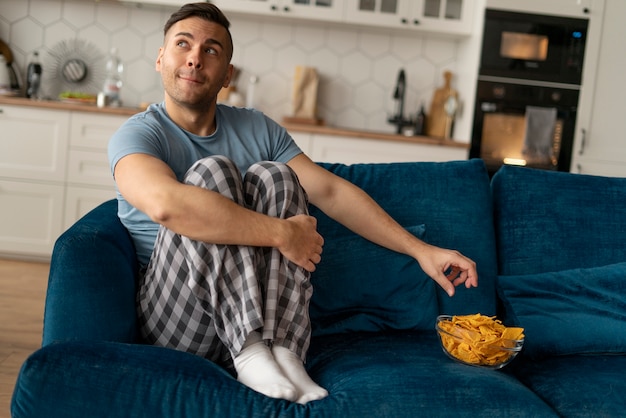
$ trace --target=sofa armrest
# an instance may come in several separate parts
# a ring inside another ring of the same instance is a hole
[[[59,341],[78,340],[105,340],[129,343],[136,341],[137,329],[135,307],[136,281],[138,266],[132,241],[128,233],[117,217],[117,201],[111,200],[102,204],[84,216],[58,238],[53,249],[45,307],[43,339],[43,346]]]

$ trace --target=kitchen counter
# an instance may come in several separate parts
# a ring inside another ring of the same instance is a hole
[[[415,144],[435,145],[439,146],[456,148],[469,149],[470,144],[441,138],[436,138],[424,136],[409,136],[371,131],[365,131],[342,128],[320,125],[302,124],[282,122],[282,124],[289,132],[296,132],[334,136],[383,141],[390,141]]]
[[[407,136],[387,133],[349,129],[320,125],[315,125],[291,123],[282,122],[282,124],[289,132],[295,132],[315,134],[382,141],[388,141],[417,144],[434,145],[448,147],[468,149],[470,144],[439,138],[435,138],[423,136]],[[71,103],[67,102],[48,100],[33,100],[21,97],[0,96],[0,104],[13,105],[60,110],[88,112],[116,115],[131,116],[143,110],[142,108],[122,107],[108,107],[100,108],[92,104]]]
[[[42,108],[55,110],[78,111],[105,114],[131,116],[143,110],[139,108],[123,107],[108,107],[100,108],[93,104],[89,104],[66,102],[50,100],[33,100],[21,97],[0,96],[0,105],[15,105],[29,107]]]

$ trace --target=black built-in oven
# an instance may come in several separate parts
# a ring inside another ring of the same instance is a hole
[[[588,21],[580,19],[486,9],[485,23],[473,123],[470,158],[483,158],[491,175],[504,164],[518,165],[550,170],[569,171],[572,151]]]

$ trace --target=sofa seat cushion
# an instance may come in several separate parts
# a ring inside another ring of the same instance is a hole
[[[282,400],[271,399],[244,386],[222,368],[204,358],[188,353],[160,347],[109,342],[83,341],[72,341],[48,345],[31,355],[24,364],[15,388],[12,403],[12,414],[13,418],[32,417],[61,418],[93,418],[115,416],[130,418],[213,417],[255,417],[264,418],[270,416],[296,417],[299,405]]]
[[[626,408],[626,378],[626,356],[622,355],[588,356],[587,355],[554,357],[543,360],[524,361],[521,357],[519,362],[515,363],[513,371],[517,377],[563,417],[579,418],[614,417],[622,417]]]
[[[346,418],[381,417],[398,418],[422,416],[445,417],[539,416],[544,417],[556,416],[542,400],[511,375],[504,372],[481,369],[455,363],[442,353],[433,330],[429,333],[356,333],[352,335],[331,335],[314,339],[307,364],[311,377],[329,390],[329,397],[303,405],[266,397],[244,386],[222,368],[207,360],[191,354],[159,347],[107,342],[86,342],[74,341],[48,345],[34,353],[24,364],[14,392],[11,411],[14,418],[32,417],[63,418],[105,417],[121,413],[127,418],[204,417],[270,417],[293,418],[340,417]]]
[[[314,339],[309,355],[308,368],[313,379],[329,390],[329,398],[310,404],[311,416],[344,417],[475,417],[512,416],[545,417],[556,416],[544,402],[512,376],[502,371],[495,371],[459,364],[448,358],[440,348],[435,331],[419,332],[355,333],[348,336],[342,335],[327,336]]]
[[[432,330],[437,313],[456,314],[480,313],[494,315],[496,308],[495,300],[496,256],[489,178],[483,162],[478,160],[439,163],[421,162],[411,163],[342,165],[320,163],[323,167],[363,189],[406,229],[422,225],[426,226],[424,240],[434,245],[458,250],[478,263],[479,287],[470,289],[460,286],[452,299],[424,274],[417,263],[404,256],[389,255],[392,267],[381,266],[379,256],[367,258],[342,242],[354,243],[354,234],[312,206],[310,213],[318,219],[318,229],[327,243],[321,261],[311,279],[314,289],[311,305],[311,318],[317,335],[333,332],[344,332],[401,329]],[[359,320],[345,321],[355,306],[362,307],[362,316]]]

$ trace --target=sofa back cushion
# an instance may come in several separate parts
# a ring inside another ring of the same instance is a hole
[[[423,239],[431,244],[457,250],[474,260],[477,264],[480,287],[468,290],[463,286],[458,287],[456,294],[452,299],[421,271],[417,262],[404,255],[396,254],[361,239],[313,206],[310,213],[318,219],[318,229],[326,241],[322,261],[312,276],[314,291],[310,309],[314,335],[355,331],[373,331],[385,329],[433,329],[436,315],[440,313],[455,314],[481,313],[491,315],[495,314],[496,255],[489,179],[483,163],[479,160],[439,163],[426,162],[382,164],[320,164],[325,168],[362,188],[402,225],[419,237],[421,225],[424,229]]]
[[[547,356],[581,354],[626,354],[626,263],[583,269],[576,269],[520,276],[500,276],[499,281],[500,295],[503,301],[503,313],[508,323],[524,327],[525,335],[524,354],[536,358]]]
[[[626,273],[626,246],[623,241],[626,229],[626,179],[611,178],[510,167],[502,167],[492,181],[499,262],[499,294],[502,301],[502,315],[506,323],[526,328],[524,355],[537,358],[556,355],[626,353],[626,310],[624,277]]]
[[[602,266],[626,261],[626,246],[624,240],[626,229],[626,179],[610,178],[505,166],[496,173],[492,182],[498,252],[499,274],[504,275],[523,275]]]
[[[43,346],[59,341],[78,340],[97,340],[130,343],[136,341],[137,331],[135,301],[137,265],[135,250],[129,235],[117,216],[117,200],[111,200],[102,204],[87,214],[57,239],[52,255],[44,317]]]

